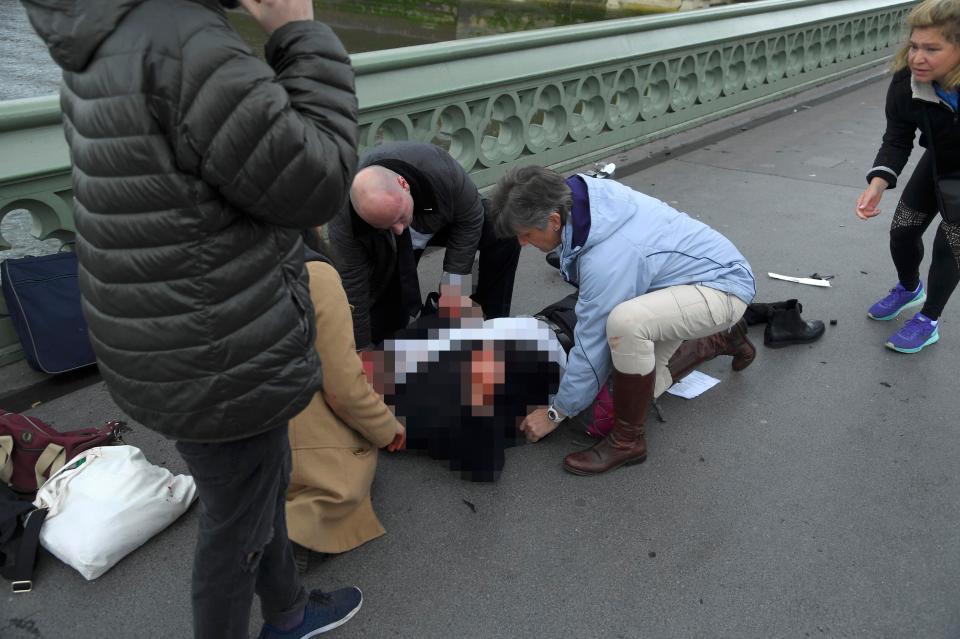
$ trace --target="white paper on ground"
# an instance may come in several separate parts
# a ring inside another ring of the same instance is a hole
[[[666,392],[687,399],[693,399],[720,382],[720,380],[705,374],[698,371],[693,371],[680,381],[672,385]]]
[[[787,276],[775,273],[768,272],[769,277],[786,281],[822,287],[830,287],[830,281],[810,278],[802,278]]]

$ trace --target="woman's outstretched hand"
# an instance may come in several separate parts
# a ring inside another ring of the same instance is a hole
[[[879,215],[881,211],[878,207],[883,194],[890,184],[887,181],[876,176],[870,183],[857,200],[856,210],[856,214],[860,219],[865,220]]]

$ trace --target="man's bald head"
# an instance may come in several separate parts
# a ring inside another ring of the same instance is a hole
[[[382,166],[370,166],[362,169],[354,176],[350,192],[350,198],[354,209],[361,218],[375,228],[391,230],[399,235],[412,222],[413,202],[406,180],[400,175]]]

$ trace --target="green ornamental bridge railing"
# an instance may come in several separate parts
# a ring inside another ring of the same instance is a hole
[[[915,0],[768,0],[685,13],[635,18],[502,35],[353,55],[360,109],[360,142],[363,149],[391,139],[425,141],[445,147],[472,175],[479,188],[490,186],[513,165],[537,163],[565,170],[614,153],[877,65],[891,56],[904,35],[902,24]],[[34,237],[68,240],[74,236],[69,155],[63,136],[57,96],[0,102],[0,220],[11,210],[26,209],[32,216]],[[19,345],[0,299],[0,366],[21,357]],[[0,250],[11,247],[0,235]]]

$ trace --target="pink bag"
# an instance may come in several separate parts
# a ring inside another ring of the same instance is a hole
[[[603,384],[594,402],[593,415],[593,421],[588,427],[586,432],[589,437],[597,439],[601,439],[611,432],[613,428],[614,420],[613,401],[610,391],[609,384]]]

